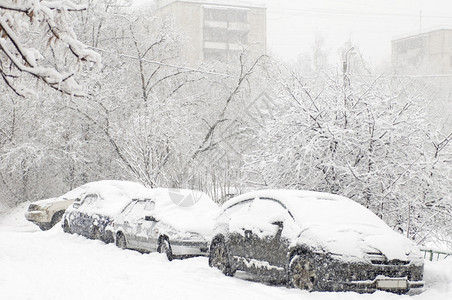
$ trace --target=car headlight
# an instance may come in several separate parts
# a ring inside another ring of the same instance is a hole
[[[39,205],[38,208],[39,210],[46,211],[53,205],[49,204],[41,204],[43,205]]]

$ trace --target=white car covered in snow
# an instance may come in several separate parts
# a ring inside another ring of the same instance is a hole
[[[133,200],[114,221],[114,234],[117,247],[132,249],[144,252],[156,252],[165,253],[170,261],[175,257],[185,257],[202,255],[207,256],[214,223],[220,209],[207,194],[195,190],[158,188],[149,190],[138,198]]]
[[[284,283],[301,289],[323,291],[343,291],[372,292],[376,290],[385,290],[404,294],[411,288],[419,288],[423,286],[423,258],[417,246],[410,240],[396,232],[369,210],[357,203],[345,197],[325,193],[290,190],[264,190],[244,194],[226,202],[216,223],[210,249],[209,265],[217,268],[230,277],[238,270],[243,271],[261,280],[277,283]]]

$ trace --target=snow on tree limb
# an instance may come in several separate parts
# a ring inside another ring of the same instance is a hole
[[[69,22],[68,11],[81,11],[87,8],[83,5],[77,5],[70,1],[50,1],[24,0],[22,1],[0,1],[0,73],[6,84],[18,95],[25,96],[27,90],[17,82],[24,74],[28,74],[38,79],[54,89],[66,94],[77,96],[85,96],[74,76],[82,63],[92,65],[100,63],[100,55],[79,41]],[[30,36],[37,33],[42,36],[41,40],[33,43]],[[49,57],[59,59],[65,63],[49,62]],[[46,56],[44,52],[50,48],[52,55]]]

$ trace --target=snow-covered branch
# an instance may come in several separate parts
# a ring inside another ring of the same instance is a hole
[[[71,26],[68,11],[81,11],[87,8],[83,5],[77,5],[70,1],[50,1],[24,0],[22,1],[0,1],[0,55],[0,72],[6,84],[18,95],[25,96],[29,89],[21,85],[18,79],[27,74],[38,79],[54,89],[67,94],[78,96],[85,95],[74,77],[79,72],[81,63],[100,64],[100,55],[79,41]],[[57,53],[61,62],[51,62],[52,55],[45,52]]]

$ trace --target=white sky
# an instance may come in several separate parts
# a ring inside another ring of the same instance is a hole
[[[346,42],[350,40],[352,45],[359,48],[365,58],[375,65],[385,60],[390,60],[392,39],[419,33],[421,27],[423,32],[441,28],[452,28],[452,0],[311,0],[250,0],[260,3],[265,3],[267,8],[267,45],[270,52],[279,56],[286,60],[295,60],[300,53],[306,53],[311,54],[314,41],[319,36],[323,37],[327,49],[331,54],[331,59],[335,60],[338,55],[338,48],[343,47]]]
[[[286,61],[294,61],[301,54],[311,54],[315,39],[319,37],[323,38],[326,49],[330,54],[330,63],[341,60],[338,49],[343,48],[348,41],[363,54],[364,58],[373,65],[377,65],[385,61],[390,61],[391,49],[391,40],[410,35],[419,33],[422,27],[422,32],[442,28],[452,29],[452,0],[240,0],[253,3],[265,4],[267,8],[267,47],[270,54],[277,56]],[[154,0],[131,0],[136,3],[146,3]]]

